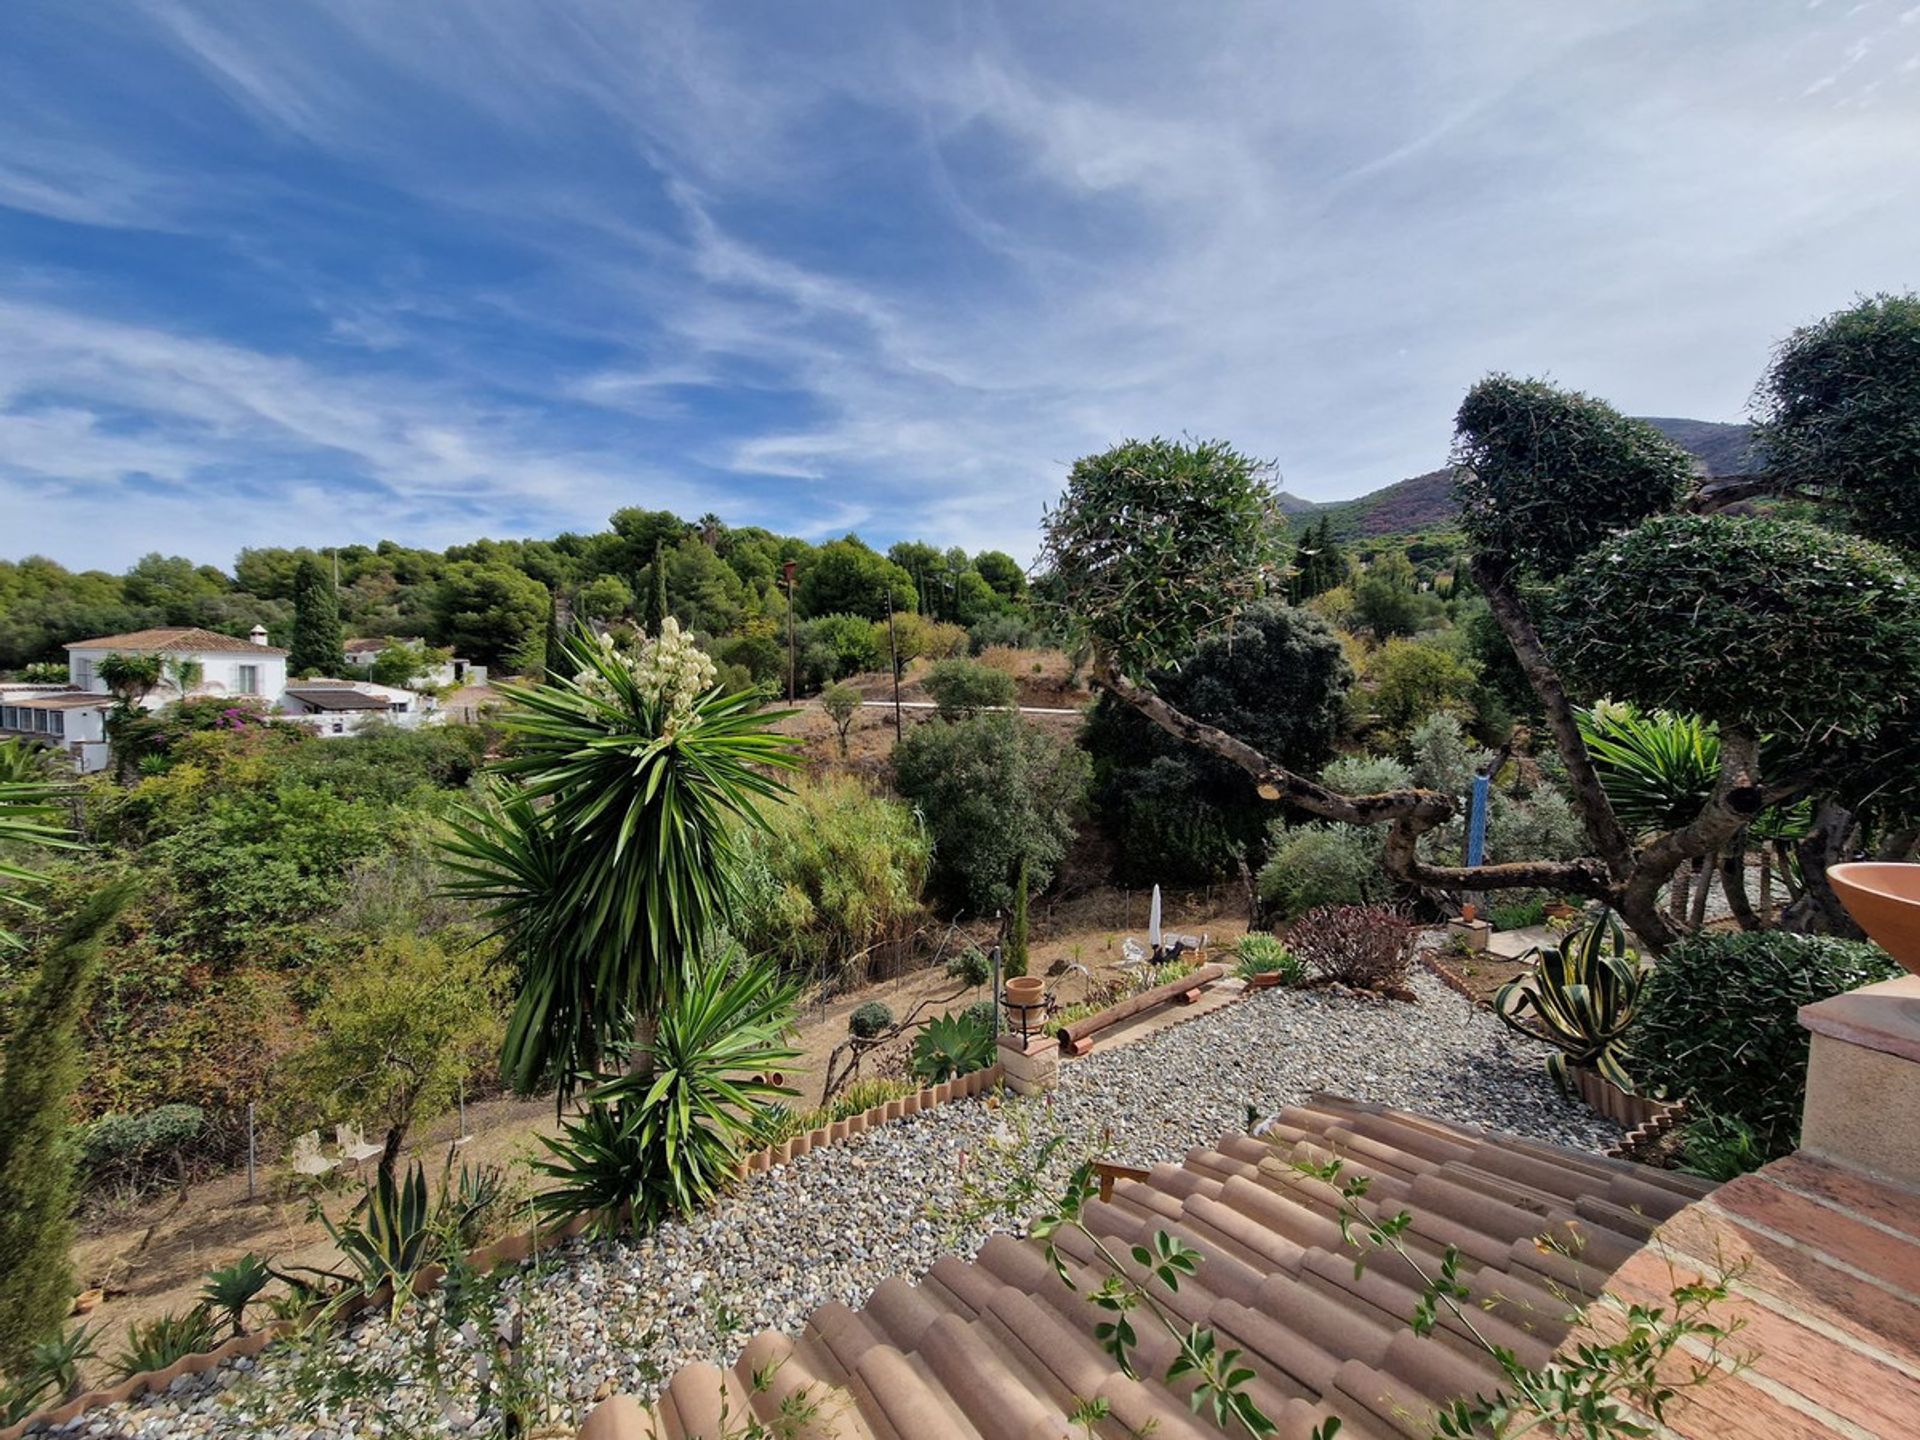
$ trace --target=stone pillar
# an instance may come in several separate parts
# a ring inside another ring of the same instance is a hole
[[[1869,986],[1802,1008],[1798,1019],[1813,1034],[1800,1149],[1818,1158],[1857,1170],[1881,1182],[1920,1189],[1920,976],[1911,975]]]
[[[1059,1041],[1050,1034],[1037,1035],[1023,1045],[1017,1034],[1003,1034],[998,1043],[998,1056],[1007,1085],[1017,1094],[1027,1096],[1054,1089],[1058,1082],[1059,1060]]]

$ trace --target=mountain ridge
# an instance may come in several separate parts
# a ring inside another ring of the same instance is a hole
[[[1280,509],[1292,519],[1309,523],[1329,518],[1335,538],[1346,541],[1453,528],[1458,513],[1451,494],[1451,470],[1444,466],[1342,501],[1314,502],[1283,491],[1279,497]],[[1746,424],[1651,416],[1641,418],[1699,461],[1711,476],[1744,474],[1753,470],[1752,427]]]

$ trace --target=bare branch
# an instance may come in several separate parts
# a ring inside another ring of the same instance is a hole
[[[1504,568],[1485,554],[1476,553],[1470,561],[1470,575],[1488,599],[1491,609],[1543,709],[1556,746],[1567,768],[1576,803],[1582,814],[1588,834],[1613,881],[1623,880],[1634,867],[1632,846],[1595,771],[1566,690]]]

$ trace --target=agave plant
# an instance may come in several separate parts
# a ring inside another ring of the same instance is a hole
[[[215,1321],[203,1306],[188,1311],[166,1313],[145,1321],[134,1321],[129,1324],[124,1345],[111,1362],[112,1371],[121,1379],[145,1372],[163,1370],[179,1360],[212,1347],[218,1339]]]
[[[80,1393],[79,1365],[96,1357],[100,1330],[82,1325],[64,1332],[56,1338],[33,1345],[27,1367],[9,1383],[0,1386],[0,1424],[14,1425],[44,1405],[74,1398]]]
[[[731,1177],[745,1145],[762,1131],[767,1100],[796,1092],[767,1078],[800,1054],[786,1043],[798,985],[781,977],[771,960],[739,960],[737,975],[726,964],[711,963],[687,979],[659,1017],[649,1066],[609,1079],[593,1092],[586,1115],[566,1125],[560,1140],[543,1140],[553,1158],[535,1164],[561,1184],[534,1202],[548,1215],[592,1214],[604,1230],[629,1215],[636,1226],[650,1226],[670,1212],[691,1213],[708,1203]]]
[[[938,1084],[986,1067],[992,1061],[994,1042],[990,1024],[968,1012],[933,1017],[923,1025],[914,1040],[911,1063],[914,1074],[927,1084]]]
[[[520,965],[520,988],[503,1047],[503,1073],[522,1094],[553,1084],[563,1097],[620,1061],[703,958],[703,948],[736,901],[731,834],[736,823],[760,824],[756,802],[786,793],[775,771],[796,766],[795,738],[769,732],[779,714],[760,711],[758,693],[694,692],[710,678],[712,666],[671,628],[637,657],[616,651],[583,628],[564,643],[548,683],[507,689],[509,755],[495,770],[516,784],[488,804],[459,811],[442,846],[454,893],[477,902]]]
[[[1556,1048],[1548,1061],[1549,1072],[1564,1089],[1573,1090],[1571,1067],[1591,1068],[1626,1092],[1635,1088],[1622,1062],[1622,1039],[1637,1009],[1647,970],[1627,944],[1620,922],[1611,913],[1565,938],[1559,946],[1527,952],[1534,963],[1532,972],[1502,986],[1493,999],[1496,1013],[1509,1028]]]
[[[364,1292],[371,1295],[383,1285],[391,1285],[391,1313],[396,1319],[411,1290],[413,1279],[433,1256],[435,1235],[424,1168],[415,1160],[403,1182],[396,1182],[391,1172],[382,1170],[345,1224],[337,1226],[323,1214],[319,1217],[342,1255],[358,1274]]]

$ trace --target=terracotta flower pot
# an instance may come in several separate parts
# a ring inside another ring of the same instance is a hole
[[[1471,902],[1462,903],[1460,916],[1461,920],[1470,923],[1477,918],[1477,906]]]
[[[1022,1006],[1037,1006],[1043,1002],[1045,987],[1044,977],[1023,976],[1009,979],[1006,984],[1007,998],[1010,1004]]]
[[[1837,865],[1825,872],[1837,896],[1866,933],[1908,971],[1920,975],[1920,864],[1885,862],[1862,862]]]

